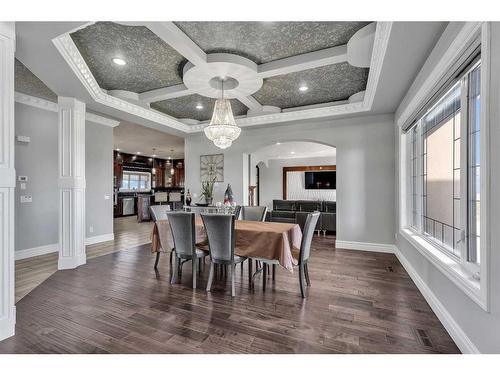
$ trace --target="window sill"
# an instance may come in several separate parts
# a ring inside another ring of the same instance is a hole
[[[480,289],[480,282],[472,277],[472,272],[464,267],[459,263],[445,254],[415,232],[407,228],[400,228],[400,234],[408,241],[430,262],[447,277],[470,298],[482,308],[487,311],[487,305],[485,300],[484,302]]]

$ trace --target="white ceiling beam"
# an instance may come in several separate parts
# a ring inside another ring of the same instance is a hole
[[[194,93],[183,84],[178,85],[170,86],[141,93],[138,96],[138,100],[142,102],[149,103],[185,96],[192,94]]]
[[[145,22],[141,25],[145,26],[168,44],[182,55],[194,65],[205,64],[207,60],[207,56],[205,52],[172,22]]]
[[[285,74],[291,73],[308,69],[315,68],[347,61],[347,44],[299,55],[286,58],[262,64],[258,66],[258,73],[261,78],[265,78]]]
[[[251,110],[256,111],[262,111],[262,105],[252,96],[242,96],[235,99],[237,99]]]

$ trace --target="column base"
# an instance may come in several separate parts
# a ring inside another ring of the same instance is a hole
[[[70,257],[63,257],[59,256],[58,263],[58,270],[74,269],[82,265],[86,264],[86,254],[84,254],[80,256]]]
[[[0,341],[1,341],[15,335],[15,326],[16,308],[14,305],[12,308],[11,306],[11,311],[10,318],[0,320]]]

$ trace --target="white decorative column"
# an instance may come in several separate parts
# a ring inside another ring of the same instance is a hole
[[[14,203],[16,174],[14,167],[14,64],[15,42],[15,24],[11,22],[0,22],[0,341],[15,334],[15,313],[14,242]]]
[[[59,163],[59,241],[60,247],[59,254],[58,269],[72,269],[86,263],[85,242],[85,189],[86,185],[85,174],[85,104],[73,98],[59,97],[58,139],[59,151],[58,155]]]

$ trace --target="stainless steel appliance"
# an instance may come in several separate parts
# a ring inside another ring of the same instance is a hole
[[[122,213],[124,215],[133,215],[134,213],[134,198],[132,197],[130,198],[123,198],[122,201],[123,202]]]

